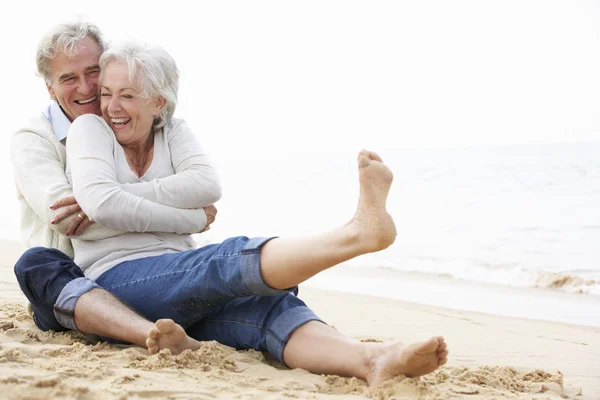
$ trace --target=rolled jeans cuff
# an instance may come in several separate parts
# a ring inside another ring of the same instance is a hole
[[[99,288],[99,285],[87,278],[83,277],[79,277],[72,280],[65,286],[58,297],[54,307],[54,313],[55,317],[60,324],[66,328],[73,330],[78,330],[75,322],[74,311],[77,302],[80,296],[95,288]]]
[[[269,330],[270,335],[267,335],[266,342],[267,348],[270,354],[274,355],[281,363],[287,366],[284,361],[283,356],[284,349],[288,342],[289,338],[294,331],[303,325],[311,321],[316,321],[326,324],[311,310],[305,306],[300,306],[289,309],[278,316],[271,326]]]
[[[298,293],[297,286],[285,289],[275,289],[268,286],[263,279],[260,268],[260,255],[261,247],[268,241],[277,237],[259,237],[249,239],[242,250],[243,257],[241,259],[240,271],[243,283],[247,286],[253,295],[260,296],[267,296],[283,294],[292,292],[296,294]]]

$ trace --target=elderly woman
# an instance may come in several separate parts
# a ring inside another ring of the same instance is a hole
[[[151,353],[165,347],[177,351],[198,348],[198,341],[213,340],[236,348],[266,351],[291,368],[303,368],[315,373],[354,376],[364,379],[371,385],[381,383],[400,374],[417,376],[431,372],[446,362],[448,352],[443,337],[433,337],[426,341],[406,346],[400,343],[364,343],[348,338],[323,322],[296,296],[298,284],[326,269],[359,255],[384,249],[395,240],[395,225],[385,206],[393,175],[375,153],[363,151],[358,156],[360,195],[356,212],[345,225],[316,236],[295,239],[235,237],[197,249],[190,234],[205,230],[217,211],[212,205],[219,199],[221,192],[217,175],[194,135],[183,121],[172,117],[177,102],[178,72],[173,59],[161,48],[134,43],[110,47],[101,57],[101,116],[85,115],[75,119],[70,131],[67,152],[75,197],[90,219],[112,228],[129,232],[117,237],[94,241],[74,240],[75,260],[87,277],[118,297],[148,319],[158,321],[147,339]],[[184,195],[172,196],[174,179],[181,180],[188,179]]]

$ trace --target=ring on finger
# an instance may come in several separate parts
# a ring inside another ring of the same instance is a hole
[[[83,216],[82,213],[78,213],[77,216],[79,218],[83,221],[85,218],[84,214]]]

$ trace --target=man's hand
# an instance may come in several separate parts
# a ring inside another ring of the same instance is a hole
[[[215,206],[213,205],[209,205],[211,206],[203,207],[203,208],[205,212],[207,221],[205,227],[198,233],[202,233],[210,229],[210,225],[214,222],[216,218],[217,210]]]
[[[93,223],[83,212],[77,202],[74,196],[69,196],[58,201],[49,207],[53,210],[61,209],[51,222],[53,224],[58,224],[64,219],[72,216],[71,220],[66,230],[66,236],[75,236],[81,234],[87,227]]]

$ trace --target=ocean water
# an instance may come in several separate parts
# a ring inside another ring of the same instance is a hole
[[[600,296],[600,142],[591,142],[457,149],[380,152],[394,173],[394,180],[387,207],[397,223],[398,235],[396,242],[384,251],[359,257],[348,263],[353,265],[448,277],[459,280],[522,287],[535,287]],[[284,153],[273,159],[217,159],[225,190],[217,221],[204,240],[213,241],[237,234],[293,236],[320,232],[343,223],[352,216],[357,200],[356,154],[349,152],[334,153]]]
[[[397,244],[387,253],[378,254],[359,262],[406,271],[448,275],[458,279],[521,286],[554,287],[600,296],[600,143],[519,146],[428,154],[398,160],[391,163],[400,173],[400,196],[392,201],[389,208],[399,216],[400,232]]]

